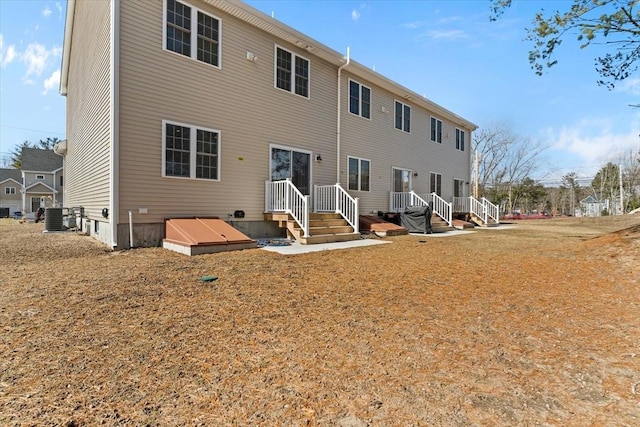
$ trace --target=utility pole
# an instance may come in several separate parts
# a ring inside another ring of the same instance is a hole
[[[622,164],[620,164],[619,167],[619,176],[620,196],[620,214],[623,215],[624,213],[624,192],[623,187],[622,168]]]
[[[478,152],[476,149],[475,154],[475,165],[474,170],[475,168],[474,188],[474,197],[477,201],[478,197],[478,184],[479,170],[478,172],[479,162]]]

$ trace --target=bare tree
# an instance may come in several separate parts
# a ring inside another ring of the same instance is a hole
[[[481,129],[475,133],[472,142],[472,150],[477,151],[479,159],[477,171],[474,170],[474,180],[477,175],[480,197],[486,197],[495,203],[507,206],[508,211],[512,211],[513,203],[514,186],[520,184],[535,173],[540,165],[542,152],[547,148],[542,144],[533,141],[529,138],[516,135],[504,125],[496,124]]]
[[[615,160],[615,164],[622,168],[622,181],[623,185],[625,210],[632,210],[640,206],[640,150],[629,149],[619,154]]]

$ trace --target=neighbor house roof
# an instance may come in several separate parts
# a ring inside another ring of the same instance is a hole
[[[0,183],[1,183],[7,180],[11,179],[21,184],[22,184],[22,175],[20,170],[16,169],[0,169]]]
[[[22,171],[43,172],[52,172],[63,167],[63,159],[60,155],[55,154],[53,150],[32,148],[23,148],[22,150],[21,167]]]

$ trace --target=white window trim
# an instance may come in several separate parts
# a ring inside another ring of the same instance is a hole
[[[274,88],[281,91],[292,94],[304,99],[311,99],[311,82],[312,80],[311,61],[307,58],[281,46],[275,43],[274,48],[274,57],[273,82]],[[281,49],[291,54],[292,56],[291,67],[292,65],[291,74],[292,79],[291,82],[291,89],[292,90],[288,91],[277,86],[277,49]],[[297,57],[306,60],[308,63],[308,86],[307,90],[308,96],[298,95],[295,90],[295,58]]]
[[[430,116],[429,125],[430,126],[429,133],[429,138],[431,142],[436,142],[434,143],[442,144],[442,133],[441,131],[440,137],[440,141],[437,140],[438,137],[437,128],[438,123],[440,123],[441,129],[443,129],[443,121],[434,116]],[[436,120],[436,139],[431,139],[432,130],[431,127],[431,121],[432,119]]]
[[[211,182],[217,182],[221,181],[221,152],[222,136],[220,130],[169,120],[162,120],[162,177],[174,179],[193,180]],[[190,171],[190,176],[188,177],[175,176],[166,174],[166,125],[168,124],[191,128],[190,135],[190,149],[189,153],[190,157],[189,161]],[[197,136],[197,130],[201,130],[209,132],[213,132],[218,134],[217,153],[217,179],[196,178]]]
[[[456,135],[454,136],[456,137],[455,141],[456,147],[455,145],[456,150],[464,152],[465,151],[466,151],[464,147],[466,144],[466,139],[467,141],[466,135],[466,131],[462,129],[456,127],[455,130]],[[461,150],[459,147],[458,138],[458,134],[461,133],[464,137],[463,143],[463,147]]]
[[[45,179],[45,175],[41,174],[37,174],[36,176],[36,180],[40,181],[44,181]]]
[[[15,195],[16,193],[16,187],[5,187],[5,195]]]
[[[170,50],[166,48],[167,38],[167,0],[163,0],[163,26],[162,49],[165,51],[183,58],[188,58],[196,62],[218,69],[222,69],[222,38],[223,34],[222,25],[223,23],[221,18],[216,15],[205,11],[192,5],[190,2],[181,0],[175,0],[186,5],[191,8],[191,20],[192,24],[191,35],[191,55],[188,57],[180,53]],[[218,20],[218,66],[197,59],[197,15],[198,11],[202,13],[217,20]],[[195,21],[196,28],[194,29],[193,24]]]
[[[370,159],[363,158],[354,156],[347,156],[347,187],[348,191],[371,192],[371,177],[372,163]],[[354,159],[358,161],[358,189],[353,189],[349,188],[349,177],[350,173],[349,164],[350,159]],[[361,190],[361,162],[366,160],[369,164],[369,190]]]
[[[394,98],[393,115],[393,124],[394,130],[400,131],[406,133],[411,134],[411,130],[408,131],[404,129],[404,106],[409,107],[409,111],[411,112],[411,105],[408,104],[402,101],[395,99]],[[395,109],[396,105],[394,104],[398,103],[402,105],[403,106],[402,111],[402,128],[398,129],[395,124],[396,116],[395,118],[396,113]],[[410,124],[411,122],[411,117],[410,119]],[[411,123],[410,126],[411,128]]]
[[[348,79],[348,88],[347,92],[348,100],[348,109],[349,113],[360,117],[367,120],[371,120],[373,99],[373,92],[371,88],[367,86],[362,84],[356,80],[352,79]],[[351,96],[350,88],[351,86],[351,82],[355,83],[359,85],[359,97],[358,102],[359,108],[359,112],[358,114],[351,112],[350,108]],[[369,89],[369,95],[370,93],[369,102],[369,117],[362,116],[362,107],[363,103],[362,96],[362,87]]]

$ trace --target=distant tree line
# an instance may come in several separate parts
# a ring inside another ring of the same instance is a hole
[[[622,185],[624,212],[640,207],[640,151],[629,150],[619,155],[615,162],[608,162],[600,168],[594,177],[590,180],[580,176],[574,172],[564,175],[558,185],[543,185],[542,181],[537,181],[531,178],[543,163],[542,155],[546,147],[542,144],[517,136],[500,124],[476,131],[472,143],[472,150],[477,153],[477,162],[474,162],[472,177],[475,191],[477,181],[478,198],[485,197],[508,213],[519,211],[525,213],[536,212],[547,212],[553,215],[573,215],[579,206],[579,202],[588,196],[592,196],[597,201],[608,199],[612,202],[620,200],[621,180]]]

